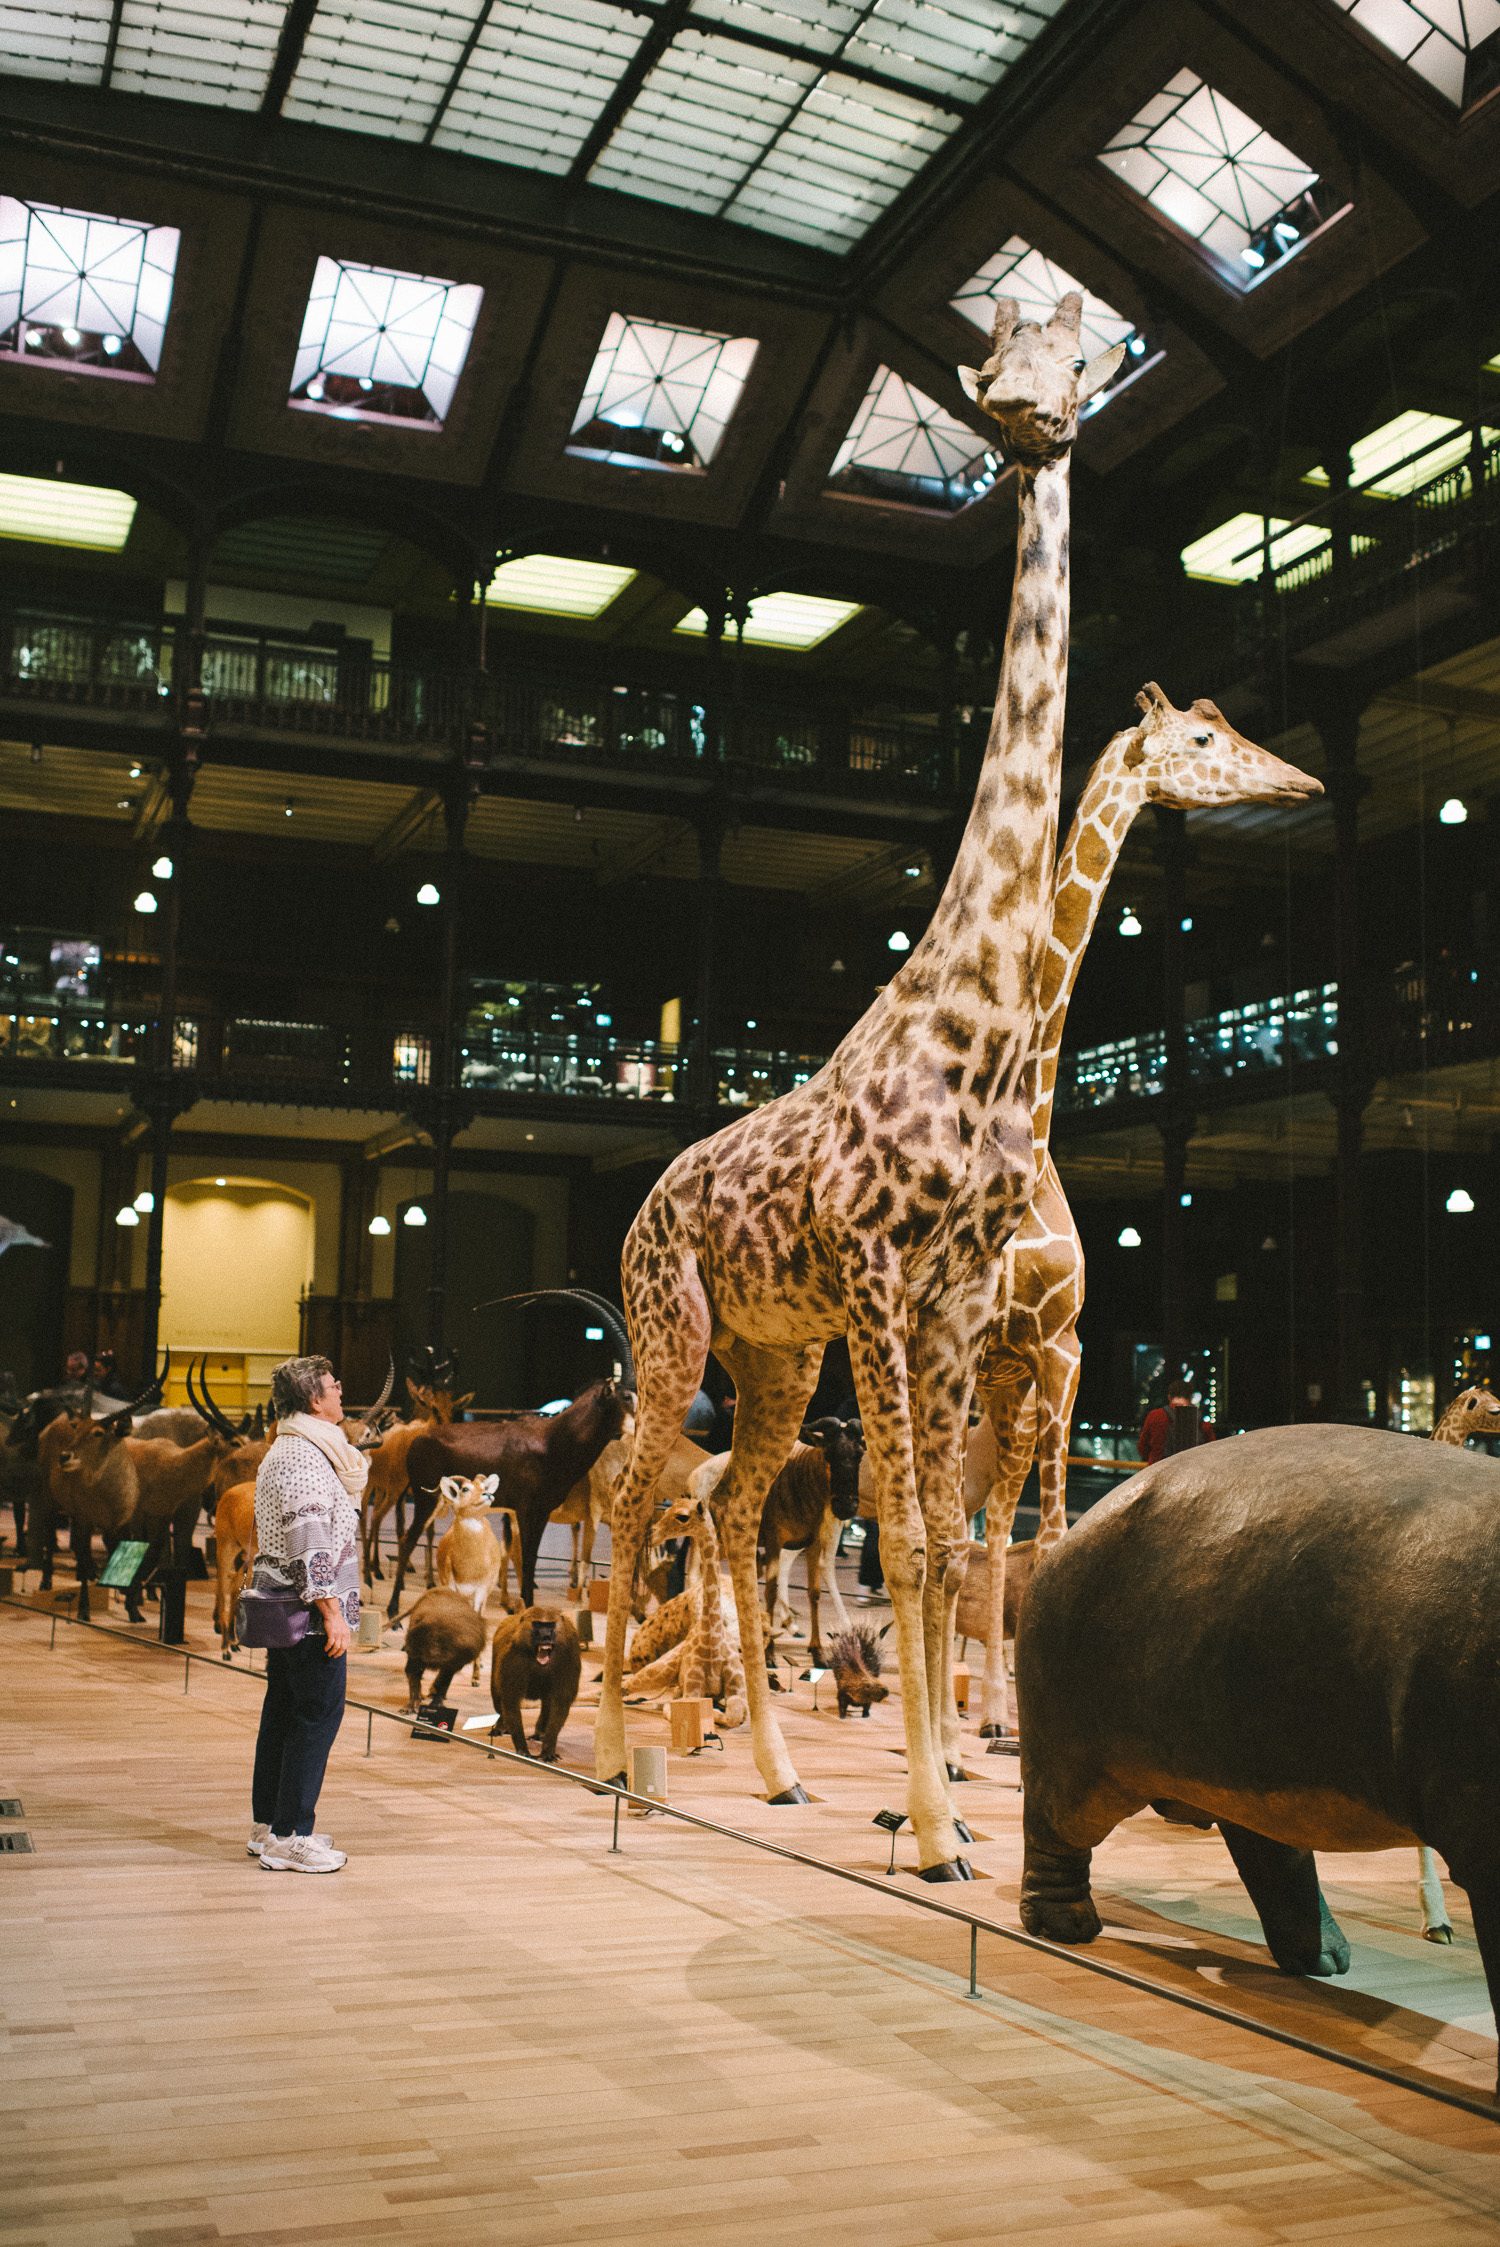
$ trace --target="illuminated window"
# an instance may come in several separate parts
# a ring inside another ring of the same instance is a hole
[[[982,438],[891,368],[880,367],[835,458],[828,489],[845,496],[955,512],[992,489],[1003,465],[997,452],[986,448]]]
[[[1354,22],[1401,59],[1458,108],[1477,97],[1477,88],[1465,78],[1471,76],[1470,59],[1485,41],[1500,38],[1500,0],[1336,0]]]
[[[576,412],[568,450],[629,466],[700,470],[712,460],[742,391],[758,347],[756,339],[668,327],[612,313]]]
[[[861,611],[860,605],[828,598],[782,592],[759,596],[751,601],[741,636],[745,644],[804,651],[817,647]],[[707,617],[700,607],[683,616],[675,630],[700,636],[707,633]]]
[[[485,595],[488,604],[532,612],[587,619],[599,617],[635,577],[636,571],[621,566],[532,553],[500,565]]]
[[[180,239],[177,229],[0,196],[0,357],[149,381],[158,373]]]
[[[1100,156],[1108,168],[1213,256],[1226,279],[1247,288],[1265,271],[1292,254],[1324,221],[1318,175],[1246,114],[1188,70],[1182,70],[1119,131]]]
[[[442,427],[466,358],[483,294],[481,287],[318,257],[294,367],[289,402],[294,406],[343,418],[374,419],[403,426]]]
[[[1468,459],[1471,445],[1470,430],[1456,419],[1413,410],[1403,413],[1357,441],[1350,448],[1350,481],[1372,497],[1389,498],[1404,496]],[[1313,485],[1328,486],[1329,479],[1326,469],[1318,465],[1302,480]],[[1488,429],[1482,432],[1486,444],[1493,442],[1497,433]]]
[[[132,495],[116,489],[4,474],[0,474],[0,537],[119,553],[126,543],[136,511],[136,502]]]
[[[1263,517],[1242,512],[1183,548],[1180,555],[1186,575],[1211,582],[1232,584],[1261,576],[1264,564]],[[1331,540],[1327,529],[1314,524],[1290,525],[1285,519],[1269,518],[1271,566],[1274,570],[1308,555]]]
[[[1124,342],[1127,355],[1117,376],[1084,405],[1085,417],[1161,358],[1135,324],[1085,287],[1056,262],[1014,234],[951,300],[953,308],[988,339],[992,329],[994,304],[1001,295],[1015,299],[1023,318],[1045,324],[1064,295],[1076,291],[1084,297],[1081,336],[1084,353],[1091,358]]]

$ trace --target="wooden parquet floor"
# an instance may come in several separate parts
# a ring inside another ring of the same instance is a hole
[[[1500,2128],[983,1936],[980,2003],[966,1999],[964,1932],[901,1904],[660,1819],[621,1818],[621,1854],[609,1854],[610,1805],[581,1791],[389,1725],[346,1719],[319,1814],[351,1859],[332,1879],[270,1877],[243,1854],[256,1681],[178,1662],[93,1634],[0,1606],[0,1796],[20,1797],[35,1855],[0,1858],[0,2235],[14,2247],[187,2247],[203,2241],[406,2240],[543,2247],[620,2240],[911,2247],[1018,2239],[1042,2247],[1202,2247],[1387,2238],[1408,2247],[1500,2239]],[[1326,1884],[1357,1949],[1351,1985],[1286,1983],[1269,1970],[1218,1838],[1137,1819],[1098,1858],[1105,1956],[1318,2037],[1481,2091],[1493,2078],[1495,2040],[1465,1919],[1452,1952],[1420,1944],[1404,1858],[1329,1859]],[[799,1685],[785,1716],[814,1804],[788,1813],[758,1802],[743,1734],[718,1755],[670,1759],[674,1800],[843,1863],[883,1871],[888,1845],[869,1817],[902,1794],[897,1717],[841,1725]],[[964,1899],[1012,1925],[1019,1856],[1014,1767],[974,1746],[966,1805],[983,1880]],[[353,1693],[395,1706],[401,1657],[387,1649],[351,1663]],[[590,1720],[582,1701],[563,1739],[567,1762],[587,1764]],[[190,1636],[208,1645],[203,1591],[194,1586]],[[666,1737],[659,1714],[632,1718],[642,1740]],[[463,1715],[487,1705],[464,1683]]]

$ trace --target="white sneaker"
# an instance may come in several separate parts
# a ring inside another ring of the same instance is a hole
[[[335,1873],[347,1862],[345,1853],[332,1847],[323,1835],[277,1837],[273,1833],[262,1847],[260,1861],[262,1868],[313,1874]]]
[[[260,1858],[271,1835],[270,1824],[254,1823],[246,1845],[246,1852],[248,1856]],[[315,1834],[312,1838],[325,1847],[332,1849],[332,1837],[327,1834]]]

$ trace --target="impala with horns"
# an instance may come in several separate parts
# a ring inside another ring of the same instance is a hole
[[[567,1288],[531,1291],[480,1305],[476,1309],[562,1300],[581,1306],[609,1333],[618,1354],[618,1374],[587,1386],[566,1410],[555,1414],[523,1414],[507,1421],[453,1424],[424,1431],[411,1445],[406,1464],[414,1497],[413,1523],[401,1542],[388,1613],[395,1620],[404,1574],[416,1544],[434,1510],[443,1476],[498,1475],[497,1505],[514,1515],[520,1536],[522,1599],[527,1607],[534,1602],[536,1561],[547,1519],[597,1459],[607,1443],[621,1434],[630,1411],[630,1346],[619,1311],[587,1290]]]
[[[408,1375],[405,1386],[420,1416],[388,1427],[372,1454],[364,1502],[364,1576],[371,1583],[383,1578],[379,1555],[380,1531],[385,1520],[394,1507],[398,1545],[405,1534],[404,1500],[408,1489],[407,1457],[415,1438],[434,1425],[450,1423],[473,1400],[473,1392],[455,1394],[456,1369],[452,1356],[438,1362],[429,1351],[426,1371],[432,1377],[424,1382]],[[428,1576],[432,1577],[432,1542],[429,1528]]]

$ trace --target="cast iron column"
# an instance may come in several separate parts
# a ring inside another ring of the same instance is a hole
[[[695,1108],[709,1110],[717,1105],[717,1093],[713,1057],[719,1008],[718,945],[721,904],[720,864],[725,818],[721,805],[712,802],[704,807],[696,823],[698,858],[699,955],[695,1005],[696,1019],[690,1062],[690,1099]]]
[[[1327,786],[1333,809],[1335,842],[1335,950],[1338,987],[1338,1047],[1336,1081],[1331,1096],[1336,1114],[1334,1282],[1336,1315],[1335,1412],[1339,1418],[1364,1419],[1365,1411],[1360,1382],[1365,1360],[1363,1265],[1362,1153],[1364,1120],[1374,1081],[1362,982],[1358,868],[1358,814],[1366,784],[1357,766],[1362,700],[1351,691],[1327,701],[1316,717],[1327,759]]]
[[[1159,807],[1155,809],[1156,851],[1163,875],[1164,923],[1163,952],[1163,1011],[1165,1054],[1165,1111],[1159,1125],[1163,1146],[1163,1175],[1160,1223],[1161,1245],[1161,1316],[1165,1374],[1169,1383],[1181,1373],[1186,1336],[1186,1228],[1181,1198],[1186,1186],[1187,1156],[1194,1128],[1185,1027],[1185,948],[1182,924],[1186,908],[1187,841],[1184,812]]]
[[[448,1194],[451,1147],[459,1122],[456,1111],[459,989],[458,961],[464,870],[464,840],[471,799],[469,775],[454,777],[444,799],[446,842],[442,889],[443,947],[439,1032],[434,1071],[434,1095],[429,1106],[433,1152],[431,1204],[428,1214],[429,1281],[425,1340],[438,1358],[444,1353],[449,1232]]]
[[[172,1128],[175,1118],[190,1102],[176,1071],[176,1021],[181,915],[180,902],[190,838],[188,806],[197,767],[197,742],[184,734],[174,746],[167,775],[173,810],[162,832],[173,870],[165,886],[161,924],[161,977],[158,1010],[150,1062],[150,1085],[146,1105],[151,1127],[151,1209],[148,1216],[141,1349],[143,1381],[154,1373],[159,1357],[164,1222]]]

